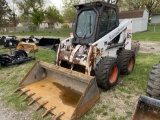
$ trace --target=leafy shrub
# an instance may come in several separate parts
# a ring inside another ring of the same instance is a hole
[[[28,28],[30,32],[35,32],[37,30],[37,26],[35,25],[29,25]]]
[[[69,27],[68,23],[63,23],[62,28],[69,28]]]

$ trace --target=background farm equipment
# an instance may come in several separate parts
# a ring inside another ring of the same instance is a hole
[[[160,120],[160,100],[152,98],[147,96],[141,95],[139,98],[137,106],[132,120]]]
[[[23,50],[27,52],[28,53],[33,52],[37,52],[38,50],[38,46],[34,43],[18,42],[20,43],[16,46],[16,50]]]
[[[4,45],[4,36],[0,36],[0,46],[3,45]]]
[[[34,37],[33,35],[28,38],[21,38],[20,40],[27,43],[33,43],[37,45],[39,44],[39,40],[41,39]]]
[[[16,48],[18,50],[22,49],[26,51],[27,52],[36,51],[34,52],[38,51],[38,46],[39,46],[43,48],[47,48],[52,49],[56,51],[58,47],[59,42],[60,44],[60,39],[58,38],[45,38],[45,37],[38,39],[40,38],[35,38],[33,35],[28,38],[24,38],[13,36],[7,36],[9,37],[4,36],[0,37],[0,45],[4,45],[5,48]]]
[[[45,48],[47,48],[52,49],[56,51],[58,48],[59,42],[60,44],[60,39],[58,38],[44,38],[44,37],[40,39],[38,46]]]
[[[15,39],[17,38],[15,36],[5,37],[6,36],[3,37],[4,43],[4,47],[9,48],[15,48],[18,44],[20,41]]]
[[[139,98],[139,99],[136,110],[133,117],[133,120],[160,120],[160,64],[155,64],[152,69],[149,77],[147,89],[147,96],[141,95]]]
[[[16,65],[29,61],[35,60],[35,55],[34,57],[32,56],[29,57],[25,51],[23,50],[17,50],[19,51],[13,50],[15,51],[11,51],[11,55],[7,54],[0,54],[0,66],[9,66]]]

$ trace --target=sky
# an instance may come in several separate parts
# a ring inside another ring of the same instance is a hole
[[[50,3],[54,5],[60,10],[61,10],[62,6],[63,5],[62,0],[48,0],[48,2],[47,5],[51,5],[49,4],[48,3]]]
[[[62,8],[63,5],[62,0],[44,0],[45,4],[45,7],[54,5],[54,7],[55,5],[60,12],[61,12]],[[9,3],[8,4],[13,11],[13,2],[12,1],[14,0],[5,0]],[[20,12],[16,6],[17,5],[14,5],[15,13],[19,16],[21,13]]]
[[[47,7],[48,6],[54,5],[60,10],[61,10],[63,3],[62,5],[62,0],[44,0],[44,1]],[[14,6],[13,5],[12,0],[6,0],[9,4],[10,7]],[[12,8],[11,7],[11,9],[12,9]]]

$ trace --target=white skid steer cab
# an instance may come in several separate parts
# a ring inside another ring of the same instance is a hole
[[[103,2],[94,2],[77,5],[74,6],[77,10],[77,13],[73,37],[68,38],[60,42],[57,53],[55,64],[51,64],[43,62],[38,62],[34,65],[21,82],[18,89],[22,91],[21,95],[23,94],[27,94],[26,98],[31,97],[32,100],[29,105],[35,102],[39,102],[39,106],[35,109],[37,110],[43,107],[47,110],[42,116],[44,116],[51,112],[54,116],[54,119],[58,119],[67,120],[73,119],[77,120],[86,112],[91,108],[100,97],[99,92],[97,85],[104,89],[109,89],[116,85],[118,81],[119,74],[128,74],[132,72],[134,68],[135,60],[135,52],[131,50],[132,28],[132,20],[124,20],[119,24],[118,10],[117,6],[109,3]]]

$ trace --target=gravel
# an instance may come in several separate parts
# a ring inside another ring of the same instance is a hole
[[[1,111],[0,110],[1,120],[31,120],[29,116],[27,117],[26,113],[20,112],[14,112],[13,110],[11,111],[7,109],[5,109]],[[1,104],[0,106],[1,108]],[[27,112],[27,114],[28,114],[28,113]]]
[[[140,44],[140,48],[139,52],[146,53],[160,53],[160,42],[151,42],[141,41]]]
[[[31,109],[33,108],[28,108],[27,110],[23,111],[17,111],[12,108],[10,108],[5,105],[1,102],[0,103],[0,109],[1,107],[0,112],[0,120],[32,120],[32,118],[34,110]]]

